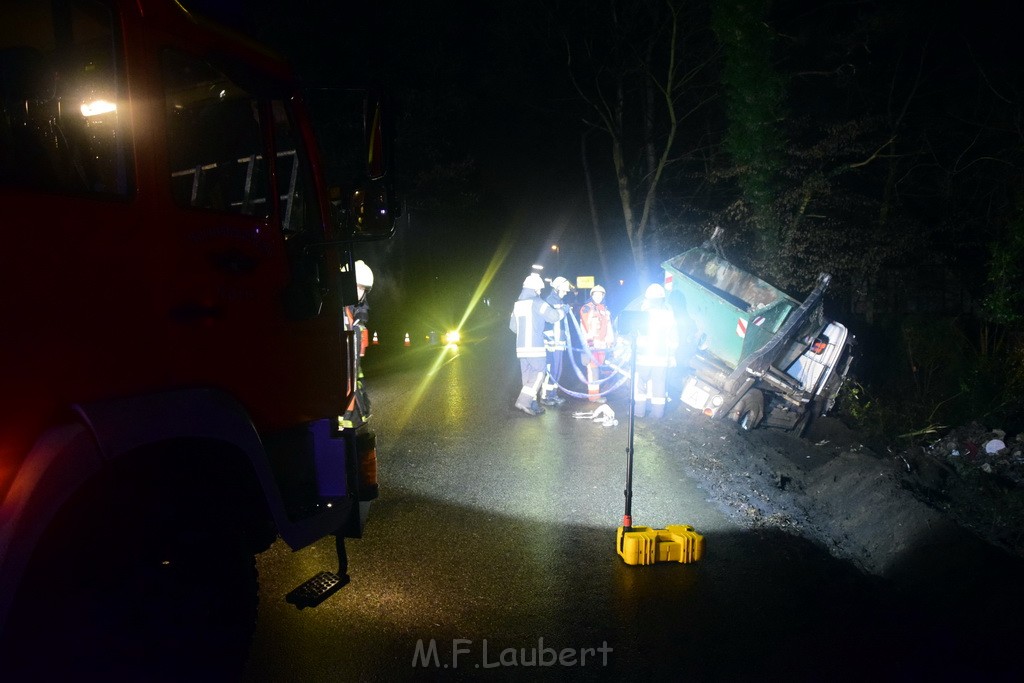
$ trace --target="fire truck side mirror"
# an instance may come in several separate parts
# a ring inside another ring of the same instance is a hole
[[[309,88],[305,93],[311,118],[319,144],[325,177],[341,240],[369,241],[392,238],[401,206],[396,189],[393,161],[393,135],[388,100],[380,89]]]
[[[392,192],[388,182],[384,177],[376,180],[369,180],[366,186],[355,189],[350,197],[348,213],[351,219],[351,228],[355,237],[374,239],[390,238],[394,234],[396,216],[391,203]]]
[[[362,176],[365,180],[357,185],[350,198],[349,213],[354,236],[372,239],[389,238],[393,235],[399,211],[394,182],[390,113],[384,93],[378,90],[367,90],[363,103],[363,120],[365,163]]]

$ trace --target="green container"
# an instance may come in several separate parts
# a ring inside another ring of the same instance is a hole
[[[725,260],[712,251],[697,247],[661,263],[666,275],[666,288],[678,316],[686,316],[697,333],[701,350],[714,356],[733,369],[772,338],[792,311],[799,307],[799,302],[780,290]]]

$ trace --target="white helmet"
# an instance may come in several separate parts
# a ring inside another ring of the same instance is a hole
[[[355,277],[357,286],[362,287],[367,290],[372,288],[374,280],[373,271],[361,260],[355,261]],[[340,272],[348,272],[348,265],[346,264],[340,267]]]
[[[544,287],[544,282],[540,275],[536,273],[531,273],[523,282],[523,286],[525,289],[542,290]]]
[[[366,289],[371,289],[374,282],[374,278],[372,270],[361,260],[357,260],[355,263],[355,268],[356,282],[358,286],[362,286]]]
[[[645,293],[645,299],[664,299],[666,295],[663,287],[658,284],[651,284],[647,289]]]
[[[591,290],[591,295],[599,293],[602,294],[606,294],[606,291],[604,287],[600,285],[595,285]]]
[[[566,278],[559,276],[552,280],[551,285],[552,289],[559,291],[563,289],[568,291],[573,287]]]

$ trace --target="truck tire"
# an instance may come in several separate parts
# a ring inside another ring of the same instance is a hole
[[[757,428],[763,418],[764,412],[764,398],[762,392],[756,389],[751,389],[740,399],[730,413],[730,417],[737,422],[743,430],[748,431]]]
[[[822,407],[821,399],[815,399],[808,403],[804,412],[798,419],[790,431],[796,437],[801,438],[806,434],[813,420],[821,413]]]
[[[794,425],[790,430],[790,433],[799,438],[803,437],[807,430],[812,419],[812,412],[809,405],[806,410],[798,417]]]
[[[258,580],[253,551],[231,526],[230,494],[221,501],[193,497],[203,491],[174,488],[180,481],[164,480],[165,488],[132,473],[120,472],[66,506],[31,560],[6,629],[5,658],[17,671],[41,680],[90,673],[106,680],[183,680],[197,678],[238,679],[243,669],[255,627],[258,605]]]

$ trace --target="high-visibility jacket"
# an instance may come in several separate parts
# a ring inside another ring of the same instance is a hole
[[[345,306],[344,311],[347,328],[354,331],[359,339],[359,355],[364,356],[369,343],[369,334],[367,324],[369,307],[364,298],[355,306]]]
[[[646,301],[641,309],[647,311],[647,320],[646,329],[641,330],[637,336],[636,365],[646,367],[670,367],[673,363],[678,343],[678,332],[674,315],[671,308],[663,304],[648,305]]]
[[[604,304],[591,301],[580,308],[580,323],[585,337],[584,341],[594,349],[606,349],[611,348],[614,342],[614,336],[610,311]]]
[[[554,308],[546,302],[533,290],[524,288],[514,305],[510,320],[509,327],[516,335],[516,354],[518,358],[545,358],[545,343],[544,333],[546,324],[556,323],[562,320],[564,313],[561,309]]]
[[[547,305],[560,312],[560,316],[557,321],[550,322],[545,331],[545,349],[550,352],[566,351],[568,344],[568,322],[565,318],[565,305],[562,300],[558,295],[556,291],[552,291],[548,296],[546,300]]]

